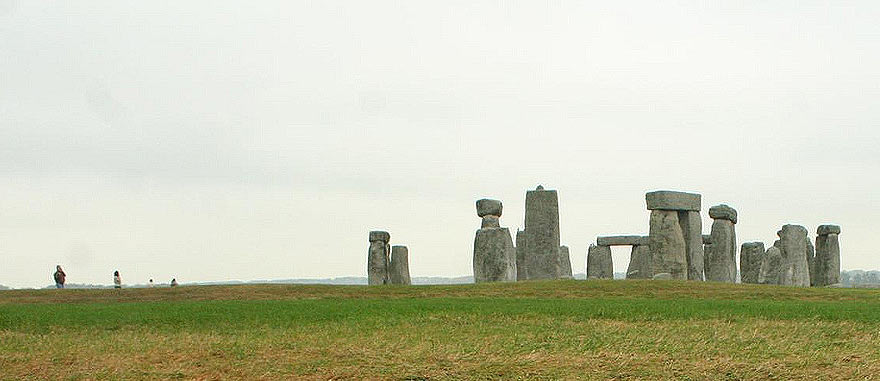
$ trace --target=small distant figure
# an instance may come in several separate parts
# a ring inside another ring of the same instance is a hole
[[[178,281],[177,283],[176,278],[173,278],[171,281],[170,286],[172,287],[174,287],[178,286]]]
[[[148,287],[150,288],[154,287],[154,283],[152,278],[150,279],[149,280]]]
[[[114,288],[119,289],[122,287],[122,283],[120,275],[118,270],[116,270],[115,272],[114,270],[113,276]]]
[[[62,269],[60,265],[56,265],[56,271],[53,276],[56,286],[57,289],[63,289],[66,279],[66,275],[64,271]]]

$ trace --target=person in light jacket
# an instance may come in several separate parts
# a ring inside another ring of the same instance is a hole
[[[119,289],[122,287],[122,283],[120,275],[118,270],[116,271],[114,271],[113,276],[114,288]]]

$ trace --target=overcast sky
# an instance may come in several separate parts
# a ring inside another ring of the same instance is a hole
[[[0,284],[16,287],[45,287],[56,264],[64,265],[71,283],[111,283],[112,270],[119,270],[125,283],[214,280],[365,276],[368,230],[388,230],[394,244],[408,244],[412,276],[470,276],[474,233],[480,224],[473,202],[486,196],[504,201],[501,223],[513,232],[522,225],[525,191],[539,184],[559,191],[562,241],[570,247],[575,272],[583,272],[586,248],[599,235],[648,232],[644,192],[664,188],[702,193],[704,232],[709,232],[708,207],[725,202],[739,211],[738,240],[771,243],[783,223],[804,224],[813,238],[819,223],[840,223],[843,269],[880,269],[876,230],[880,211],[880,3],[874,1],[631,1],[278,1],[0,1]],[[629,249],[614,250],[615,271],[625,271]]]

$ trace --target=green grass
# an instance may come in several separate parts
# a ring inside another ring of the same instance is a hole
[[[557,281],[449,286],[369,287],[345,286],[291,286],[285,285],[186,287],[168,289],[0,291],[0,377],[11,379],[279,379],[722,379],[874,379],[880,377],[880,290],[820,289],[662,281]]]

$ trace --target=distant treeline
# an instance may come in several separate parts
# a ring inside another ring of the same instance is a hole
[[[842,270],[840,279],[842,284],[846,286],[880,286],[880,271],[874,270],[870,271],[860,270]]]

